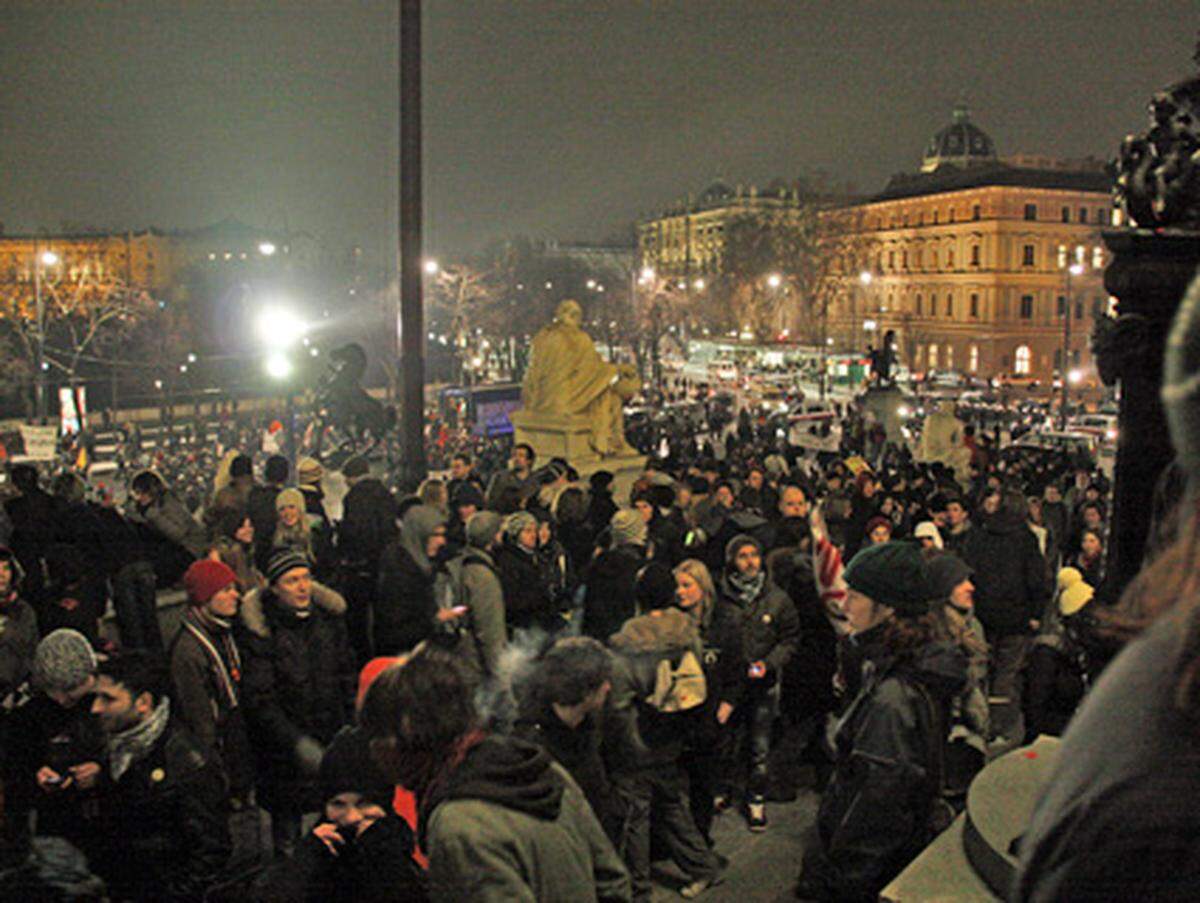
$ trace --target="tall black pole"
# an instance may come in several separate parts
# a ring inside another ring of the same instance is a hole
[[[400,112],[400,201],[399,206],[400,248],[400,351],[402,374],[402,441],[405,477],[414,481],[423,479],[426,473],[423,436],[424,382],[423,342],[422,249],[421,0],[400,0]]]

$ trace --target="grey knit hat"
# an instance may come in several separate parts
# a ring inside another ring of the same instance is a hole
[[[521,509],[509,515],[504,519],[503,526],[506,538],[515,543],[518,539],[521,532],[528,527],[537,525],[537,519],[530,513]]]
[[[486,549],[493,540],[503,525],[505,519],[499,514],[492,511],[479,511],[470,517],[466,523],[465,532],[467,544],[474,548],[481,549]]]
[[[294,549],[286,548],[274,553],[269,560],[266,573],[269,584],[274,584],[286,573],[297,568],[311,568],[311,563],[307,555]]]
[[[611,527],[612,541],[614,546],[629,544],[636,545],[645,545],[647,541],[648,528],[640,513],[632,509],[624,509],[616,512],[611,519]]]
[[[44,691],[70,691],[79,686],[96,672],[98,663],[94,652],[86,637],[80,632],[67,628],[61,628],[53,631],[40,641],[36,649],[32,665],[32,675],[35,686]]]

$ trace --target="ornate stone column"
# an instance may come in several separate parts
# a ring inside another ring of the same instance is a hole
[[[1155,94],[1149,106],[1150,126],[1144,134],[1125,138],[1116,165],[1115,199],[1133,228],[1104,232],[1104,241],[1115,256],[1105,273],[1105,286],[1118,300],[1117,319],[1098,321],[1093,343],[1100,376],[1107,385],[1120,382],[1119,439],[1115,478],[1115,499],[1107,567],[1114,589],[1118,594],[1140,569],[1150,526],[1152,495],[1156,482],[1174,457],[1160,395],[1166,335],[1183,296],[1200,263],[1200,125],[1200,76],[1194,75]],[[1200,64],[1200,48],[1194,58]]]
[[[1120,383],[1119,433],[1114,485],[1114,501],[1107,566],[1115,598],[1140,569],[1150,527],[1152,494],[1157,481],[1174,457],[1160,396],[1166,335],[1183,294],[1200,266],[1200,231],[1135,229],[1105,231],[1103,240],[1114,256],[1103,277],[1107,291],[1118,299],[1117,319],[1108,323],[1094,338],[1098,367],[1105,384]]]

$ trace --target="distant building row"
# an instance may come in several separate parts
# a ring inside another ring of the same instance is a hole
[[[824,332],[841,350],[864,348],[889,328],[896,330],[904,362],[915,372],[951,370],[986,376],[1009,373],[1048,379],[1062,368],[1064,317],[1072,316],[1067,368],[1089,368],[1088,340],[1094,317],[1107,312],[1109,301],[1101,281],[1106,258],[1099,232],[1113,222],[1109,177],[1097,161],[1061,161],[1025,155],[999,159],[992,141],[959,106],[951,123],[933,136],[917,173],[896,175],[878,195],[863,199],[820,199],[822,228],[833,251],[825,295],[829,307]],[[639,262],[674,278],[721,272],[724,229],[733,219],[749,215],[770,219],[796,218],[813,199],[778,181],[762,191],[717,183],[699,196],[638,225]]]

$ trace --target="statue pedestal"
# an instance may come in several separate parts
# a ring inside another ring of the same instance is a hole
[[[640,454],[607,456],[598,455],[590,444],[591,427],[589,417],[578,415],[554,415],[520,409],[509,416],[515,431],[515,443],[525,442],[534,448],[539,465],[554,457],[562,457],[575,468],[583,479],[600,470],[610,471],[615,475],[614,487],[617,492],[626,484],[631,485],[636,476],[644,470],[645,456]]]
[[[903,420],[898,409],[905,404],[905,395],[901,389],[893,385],[885,387],[872,386],[865,391],[863,398],[864,407],[873,414],[877,422],[883,426],[888,440],[897,445],[903,445],[906,441],[902,432]]]

